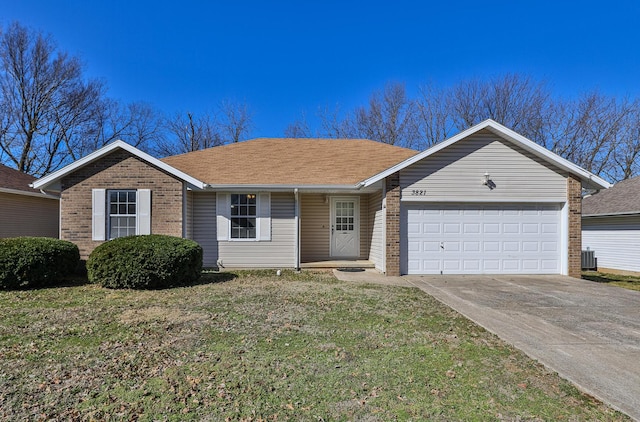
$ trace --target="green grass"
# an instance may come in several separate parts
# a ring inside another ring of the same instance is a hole
[[[640,276],[623,275],[611,274],[594,271],[582,271],[582,278],[592,281],[604,283],[632,290],[640,291]]]
[[[417,289],[338,282],[328,273],[285,273],[279,278],[271,272],[240,272],[228,274],[206,274],[198,286],[153,291],[109,290],[89,284],[39,290],[0,292],[0,420],[276,420],[343,421],[432,420],[562,420],[571,421],[594,420],[615,421],[628,419],[579,391],[553,373]]]

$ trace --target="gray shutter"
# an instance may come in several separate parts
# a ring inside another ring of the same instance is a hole
[[[106,208],[106,189],[92,189],[92,240],[102,241],[105,240],[106,224],[105,208]]]
[[[257,240],[262,241],[271,241],[271,211],[270,192],[264,193],[258,193],[258,233]]]
[[[216,221],[217,241],[224,241],[229,240],[229,227],[230,205],[230,194],[226,193],[216,193]]]
[[[147,189],[139,189],[137,192],[137,205],[136,203],[137,211],[137,234],[142,235],[146,235],[151,234],[151,190]]]

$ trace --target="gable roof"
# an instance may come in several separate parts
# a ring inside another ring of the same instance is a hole
[[[30,185],[36,178],[32,176],[11,168],[4,165],[0,164],[0,192],[42,197],[52,197],[49,195],[45,194],[34,188],[30,187]]]
[[[399,163],[364,181],[363,186],[368,186],[429,156],[476,133],[486,129],[506,140],[515,144],[544,160],[548,162],[556,167],[576,176],[582,181],[583,186],[591,188],[602,189],[610,188],[611,184],[603,179],[552,152],[508,128],[490,119],[488,119],[444,141],[439,143],[424,151]]]
[[[214,186],[235,185],[340,186],[353,188],[360,182],[416,154],[417,151],[368,140],[358,139],[259,138],[238,143],[230,144],[174,156],[166,157],[162,161]]]
[[[120,140],[117,140],[72,163],[57,171],[39,179],[31,184],[34,189],[50,189],[54,190],[59,189],[58,183],[60,179],[76,170],[89,164],[109,154],[117,149],[121,149],[125,150],[144,161],[191,185],[196,188],[201,189],[205,187],[204,183],[189,175],[179,170],[168,165],[146,153]]]
[[[613,215],[636,214],[640,214],[640,176],[634,178],[625,180],[617,183],[609,189],[603,190],[584,198],[583,203],[582,212],[583,216]]]

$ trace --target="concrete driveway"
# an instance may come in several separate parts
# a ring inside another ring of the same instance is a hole
[[[421,289],[521,350],[575,384],[582,390],[640,421],[640,292],[562,276],[405,276],[400,279]]]

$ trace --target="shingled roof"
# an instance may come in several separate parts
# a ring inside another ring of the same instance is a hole
[[[182,171],[208,184],[221,185],[354,185],[416,154],[417,151],[368,140],[358,139],[259,138],[251,140],[168,157],[161,160],[165,163]]]
[[[632,214],[640,214],[640,176],[634,178],[625,180],[617,183],[612,187],[608,189],[602,190],[597,193],[583,199],[583,203],[582,212],[583,216],[609,215]]]
[[[37,178],[0,164],[0,189],[6,189],[22,191],[32,193],[40,192],[28,186]]]

